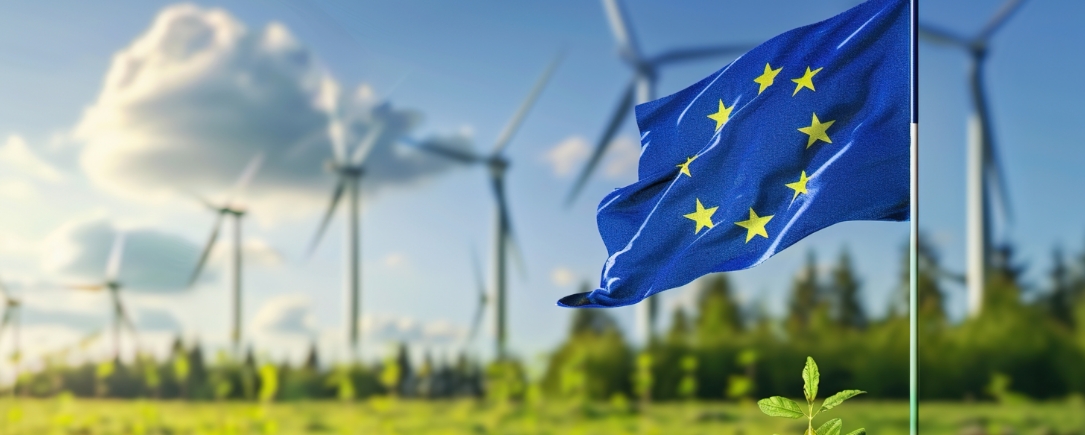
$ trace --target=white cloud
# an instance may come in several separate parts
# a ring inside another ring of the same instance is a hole
[[[621,178],[636,175],[640,154],[640,145],[636,139],[626,136],[622,136],[615,139],[610,145],[607,152],[608,158],[604,165],[604,175],[611,178]]]
[[[407,258],[405,254],[398,252],[394,252],[386,255],[383,260],[383,264],[388,268],[393,269],[401,268],[407,264]]]
[[[583,136],[574,135],[566,138],[552,147],[544,153],[543,158],[549,165],[554,175],[559,178],[570,175],[575,171],[579,171],[592,152],[592,145]],[[600,166],[604,178],[617,179],[635,176],[640,156],[640,147],[636,139],[626,136],[621,136],[613,140],[605,153]]]
[[[369,155],[366,188],[369,193],[394,185],[408,185],[450,167],[453,163],[396,146],[401,137],[415,131],[422,119],[419,113],[378,105],[367,92],[340,93],[339,86],[282,24],[273,23],[252,32],[222,9],[205,9],[189,4],[169,6],[157,16],[149,30],[115,55],[98,98],[84,113],[74,131],[74,138],[85,144],[79,162],[94,185],[116,195],[153,202],[166,200],[181,191],[221,192],[231,185],[251,157],[262,152],[268,157],[246,196],[254,208],[268,207],[275,213],[300,214],[316,210],[298,204],[321,206],[335,179],[323,169],[330,156],[329,113],[334,109],[346,119],[345,140],[348,147],[357,144],[377,119],[386,126]],[[451,147],[470,147],[470,138],[457,135],[429,138]]]
[[[25,200],[38,197],[38,191],[33,185],[21,179],[10,179],[8,180],[0,180],[0,196],[18,200]]]
[[[411,317],[386,314],[365,315],[361,320],[361,328],[364,336],[369,340],[380,342],[398,342],[440,344],[448,344],[465,338],[467,334],[466,328],[460,326],[441,319],[437,319],[426,322],[419,321]]]
[[[543,157],[550,165],[555,176],[559,177],[563,177],[570,174],[582,162],[587,158],[591,150],[587,141],[583,136],[575,135],[566,138],[546,151]]]
[[[124,248],[118,280],[124,284],[126,290],[159,292],[164,291],[180,291],[185,289],[190,275],[200,254],[200,247],[179,236],[147,228],[132,228],[124,231],[125,237]],[[75,219],[64,224],[46,237],[43,248],[42,268],[48,273],[63,279],[99,282],[103,279],[107,263],[118,229],[102,215],[94,215],[89,217]]]
[[[557,266],[551,272],[550,278],[553,284],[559,287],[565,287],[573,284],[576,279],[576,276],[574,272],[568,268],[563,266]]]
[[[34,154],[23,138],[17,135],[9,135],[5,142],[0,148],[0,164],[3,164],[8,171],[18,171],[41,180],[52,182],[58,182],[64,179],[60,171]]]
[[[156,308],[140,308],[134,310],[134,321],[136,328],[140,333],[152,331],[167,332],[177,332],[183,329],[181,324],[175,316],[168,310]]]
[[[299,294],[289,294],[275,297],[264,303],[251,322],[253,332],[262,336],[272,335],[278,335],[311,336],[315,334],[317,329],[315,316],[311,313],[311,303],[309,297]]]

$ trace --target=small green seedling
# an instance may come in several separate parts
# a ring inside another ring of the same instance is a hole
[[[842,419],[836,418],[825,422],[815,431],[812,423],[815,416],[838,406],[848,399],[866,391],[856,390],[845,390],[837,393],[824,400],[818,409],[814,410],[814,400],[816,399],[820,375],[816,364],[812,358],[808,356],[802,375],[804,382],[804,393],[808,406],[807,410],[803,410],[798,403],[785,397],[775,396],[758,401],[758,405],[762,412],[770,416],[797,419],[804,417],[808,418],[808,427],[803,435],[840,435],[842,427]],[[848,435],[866,435],[865,428],[861,428],[849,433]]]

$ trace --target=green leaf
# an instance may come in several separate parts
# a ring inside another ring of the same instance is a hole
[[[829,410],[838,406],[846,400],[860,394],[866,393],[865,391],[857,390],[844,390],[831,396],[824,401],[819,411],[820,412]]]
[[[811,402],[816,398],[820,376],[817,366],[812,357],[808,357],[802,375],[804,382],[804,391],[807,401]]]
[[[848,435],[866,435],[866,431],[865,428],[861,428],[847,434]]]
[[[769,398],[758,401],[758,405],[762,412],[769,416],[789,418],[801,418],[805,415],[797,403],[790,399],[779,396],[774,396]]]
[[[815,431],[816,435],[839,435],[842,427],[842,420],[839,418],[835,418],[824,423]]]

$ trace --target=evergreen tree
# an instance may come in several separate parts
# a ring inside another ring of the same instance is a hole
[[[314,340],[310,345],[310,348],[305,360],[303,367],[308,370],[312,372],[318,371],[319,367],[319,360],[317,344]]]
[[[816,256],[812,249],[808,254],[806,266],[796,279],[793,287],[788,316],[788,327],[793,332],[805,331],[810,327],[811,315],[821,302],[821,288],[818,278]]]
[[[671,328],[667,336],[667,344],[684,344],[688,342],[692,328],[687,314],[683,307],[677,307],[673,315]]]
[[[697,304],[699,311],[694,322],[697,341],[702,344],[713,343],[734,339],[743,329],[743,321],[740,309],[734,299],[730,281],[725,273],[716,273],[704,280],[698,296]]]
[[[945,278],[951,278],[963,284],[963,277],[956,276],[943,270],[940,265],[940,256],[937,250],[921,232],[919,237],[918,250],[918,277],[917,288],[919,308],[919,314],[928,324],[935,325],[945,324],[946,316],[944,305],[944,292],[941,287],[941,281]],[[903,246],[901,277],[900,305],[899,315],[907,316],[909,305],[910,261],[910,248],[907,244]]]
[[[1046,302],[1053,318],[1058,322],[1067,327],[1073,327],[1073,301],[1071,284],[1069,278],[1069,273],[1061,247],[1056,247],[1053,251],[1053,264],[1050,274],[1050,283],[1051,287]]]
[[[832,272],[829,293],[832,299],[834,316],[837,324],[844,328],[861,329],[867,325],[867,319],[863,308],[859,300],[860,284],[853,271],[850,255],[846,247],[841,253],[838,263]]]

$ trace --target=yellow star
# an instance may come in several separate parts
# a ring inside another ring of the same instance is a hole
[[[812,124],[807,127],[798,128],[799,131],[808,135],[808,143],[806,148],[808,148],[818,140],[824,141],[828,143],[833,143],[825,131],[836,121],[834,119],[824,123],[820,122],[815,112],[812,118]]]
[[[785,186],[794,190],[793,202],[797,197],[797,195],[801,193],[806,194],[808,193],[807,188],[808,177],[804,170],[802,172],[800,178],[797,182],[790,183],[786,183]]]
[[[728,120],[731,112],[734,106],[729,108],[725,106],[721,99],[719,101],[719,105],[718,112],[708,115],[708,117],[716,121],[716,125],[715,130],[719,130]]]
[[[704,227],[713,228],[714,224],[711,220],[712,216],[718,208],[718,207],[705,208],[697,198],[696,201],[696,211],[692,213],[683,216],[696,222],[695,235]]]
[[[760,217],[750,207],[749,214],[750,218],[745,221],[735,222],[736,225],[747,229],[746,243],[747,243],[752,239],[754,235],[759,235],[768,239],[768,235],[765,229],[765,225],[772,219],[773,215]]]
[[[819,68],[815,70],[811,71],[808,65],[805,72],[804,76],[791,80],[797,84],[795,89],[793,93],[793,96],[797,94],[798,91],[804,87],[810,89],[811,91],[815,91],[814,85],[811,78],[824,68]]]
[[[680,173],[685,175],[691,177],[691,174],[689,170],[689,166],[692,161],[696,160],[697,156],[689,157],[684,163],[675,166],[681,168]]]
[[[766,88],[772,85],[776,76],[782,69],[782,67],[778,68],[774,70],[771,68],[770,64],[766,63],[763,74],[755,79],[753,80],[757,83],[760,84],[759,93],[763,92]]]

